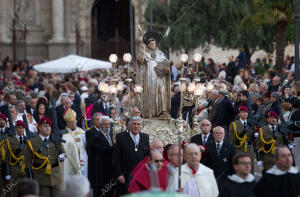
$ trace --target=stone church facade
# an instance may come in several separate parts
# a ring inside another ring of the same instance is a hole
[[[101,59],[108,59],[107,54],[111,53],[115,51],[120,54],[126,52],[130,52],[130,27],[129,0],[0,0],[0,60],[7,56],[13,57],[13,48],[16,48],[16,60],[27,59],[33,61],[39,61],[47,59],[53,59],[70,54],[76,54]],[[134,34],[134,45],[135,49],[139,45],[142,34],[136,26],[144,21],[145,0],[132,0],[134,23],[132,27]],[[103,48],[110,48],[110,51],[100,51],[105,50],[97,45],[105,46]],[[15,39],[13,39],[13,27],[15,27]]]

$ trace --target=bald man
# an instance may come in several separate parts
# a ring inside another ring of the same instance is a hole
[[[164,146],[163,148],[163,143],[161,141],[157,140],[156,140],[152,142],[150,146],[150,151],[154,150],[158,150],[159,151],[163,154]],[[141,168],[148,162],[149,158],[147,155],[144,160],[143,160],[139,163],[137,165],[131,173],[133,177],[136,173],[137,173],[140,168]],[[164,165],[167,165],[167,161],[166,162],[165,160]]]
[[[200,163],[201,158],[201,154],[200,149],[196,144],[192,143],[186,145],[184,149],[184,158],[186,162],[185,164],[181,166],[181,188],[178,188],[178,177],[179,175],[178,170],[171,176],[169,180],[169,184],[167,190],[169,192],[180,192],[187,195],[192,196],[200,196],[213,197],[217,197],[219,193],[216,181],[212,170]]]

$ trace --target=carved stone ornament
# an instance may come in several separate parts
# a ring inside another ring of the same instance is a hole
[[[143,119],[143,125],[142,132],[149,134],[150,142],[151,143],[155,140],[161,140],[164,145],[171,144],[177,144],[178,142],[178,129],[176,125],[176,120],[174,119],[165,120],[147,119]],[[181,140],[184,141],[189,142],[192,132],[188,124],[184,127],[183,133],[181,135]]]

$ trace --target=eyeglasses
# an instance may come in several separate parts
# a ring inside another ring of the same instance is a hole
[[[163,163],[164,162],[163,158],[162,160],[154,160],[155,163],[160,163],[158,162]]]
[[[251,165],[251,162],[241,162],[238,164],[243,165]]]

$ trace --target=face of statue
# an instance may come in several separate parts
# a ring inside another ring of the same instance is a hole
[[[148,48],[152,50],[155,50],[156,48],[156,41],[150,41],[148,44]]]

